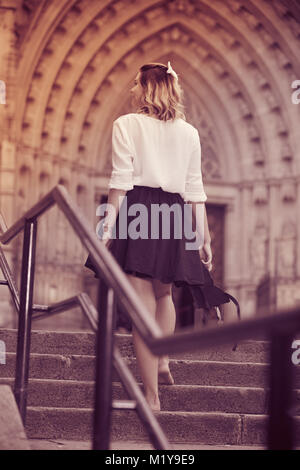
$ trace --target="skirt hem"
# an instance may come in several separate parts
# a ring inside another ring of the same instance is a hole
[[[183,287],[185,286],[189,288],[195,303],[196,308],[203,308],[208,309],[230,302],[230,296],[221,289],[213,284],[209,285],[200,283],[194,284],[186,280],[180,279],[166,279],[152,273],[146,273],[142,268],[134,267],[130,268],[126,267],[122,269],[125,273],[134,275],[141,278],[152,279],[157,279],[164,283],[169,283],[173,284],[177,287]],[[99,279],[99,277],[95,267],[89,255],[84,266],[90,269],[94,272],[95,278]]]

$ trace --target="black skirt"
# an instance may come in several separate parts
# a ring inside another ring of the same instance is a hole
[[[186,222],[193,228],[191,220],[191,211],[184,210],[185,202],[179,193],[168,192],[160,188],[135,185],[133,189],[126,192],[127,199],[123,201],[117,217],[113,232],[113,238],[109,249],[124,272],[143,278],[155,278],[164,283],[172,283],[177,287],[188,286],[194,300],[195,307],[207,309],[232,301],[237,305],[239,314],[239,307],[235,298],[215,285],[212,277],[200,258],[199,249],[187,249],[188,244],[195,246],[196,236],[187,238],[184,226]],[[93,271],[98,279],[97,271],[89,255],[84,265]],[[155,212],[156,216],[151,215],[151,209],[155,204],[157,209],[161,204],[165,205],[166,212],[160,211]],[[167,209],[174,205],[176,205],[176,210]],[[164,220],[165,213],[168,217],[169,223]]]

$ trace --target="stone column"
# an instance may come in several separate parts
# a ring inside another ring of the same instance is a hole
[[[298,175],[297,180],[296,194],[295,215],[295,220],[297,220],[297,237],[296,258],[296,278],[300,285],[300,222],[298,216],[297,218],[297,214],[299,214],[300,208],[300,179]]]
[[[251,232],[253,225],[252,191],[251,185],[245,185],[241,188],[240,195],[240,226],[241,266],[240,265],[241,273],[241,288],[239,292],[239,299],[241,302],[242,314],[243,318],[254,316],[256,316],[254,294],[254,283],[251,277],[250,270],[250,262],[251,260],[249,251]]]
[[[276,240],[278,237],[281,217],[280,210],[280,201],[278,196],[279,192],[279,185],[277,181],[270,183],[270,200],[269,215],[270,219],[269,236],[269,271],[271,280],[270,293],[270,311],[273,311],[277,309],[277,290],[276,267]]]
[[[239,209],[237,200],[226,205],[225,210],[225,220],[224,229],[225,233],[224,240],[224,286],[225,290],[237,298],[242,309],[242,304],[240,296],[242,290],[242,286],[240,281],[241,275],[241,266],[239,262],[240,258],[240,224]],[[237,317],[235,305],[231,302],[229,304],[225,304],[224,309],[225,321],[236,321]]]
[[[0,108],[0,209],[9,227],[14,220],[15,183],[16,151],[14,121],[15,106],[16,86],[15,80],[17,63],[15,25],[15,18],[17,1],[0,0],[0,79],[5,85],[5,98],[3,101],[3,93]],[[16,316],[13,311],[9,293],[7,287],[1,287],[1,301],[0,326],[11,327],[15,326]],[[13,241],[9,246],[5,246],[4,250],[11,268],[13,260]]]

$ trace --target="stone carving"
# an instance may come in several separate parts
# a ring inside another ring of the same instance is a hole
[[[292,181],[287,181],[282,184],[281,189],[281,198],[282,202],[295,202],[296,200],[296,186],[295,182],[291,180]]]
[[[286,143],[282,146],[281,153],[281,157],[282,161],[287,162],[291,162],[289,161],[293,160],[293,153],[291,148],[289,144],[287,143]]]
[[[288,135],[288,129],[284,119],[281,113],[278,113],[276,116],[276,130],[279,136],[284,137]]]
[[[98,34],[98,30],[100,26],[99,21],[108,15],[109,19],[113,18],[115,13],[113,10],[115,7],[115,3],[113,9],[109,4],[108,9],[102,10],[94,20],[94,22],[97,26],[97,28],[89,28],[87,25],[86,32],[84,30],[80,36],[80,41],[84,44],[88,44],[87,39],[92,39],[92,33]],[[212,29],[219,34],[227,45],[229,47],[234,44],[234,37],[232,34],[225,30],[223,25],[218,24],[218,28],[214,29],[215,21],[210,21],[209,23],[205,23],[208,29],[214,28]],[[168,34],[170,39],[177,41],[191,41],[191,37],[186,32],[184,33],[181,27],[172,27],[166,37],[163,40],[167,40]],[[102,66],[103,60],[103,55],[96,54],[92,60],[93,66],[93,71],[88,73],[83,72],[81,79],[77,82],[80,83],[80,88],[83,89],[85,84],[87,87],[91,80],[90,74],[94,71],[98,70],[96,61],[96,57],[99,56],[99,67]],[[68,74],[72,73],[71,67],[65,67],[66,62],[72,64],[74,64],[75,52],[73,49],[64,62],[61,71],[58,76],[59,80],[63,83],[68,81]],[[242,115],[247,118],[251,115],[250,106],[244,97],[242,97],[239,89],[239,85],[235,85],[237,95],[240,96],[238,102],[240,104]],[[90,141],[90,137],[94,131],[93,128],[88,131],[83,128],[79,135],[81,135],[81,142],[78,144],[80,149],[86,148],[88,152],[88,144]],[[228,74],[228,72],[222,63],[214,57],[212,64],[215,68],[217,75],[222,76]],[[109,40],[110,47],[107,42],[101,46],[102,51],[106,47],[110,51],[111,55],[115,49],[115,44],[118,34],[122,32],[122,30],[118,30]],[[104,90],[105,82],[109,88],[116,83],[112,74],[102,82],[101,89],[101,93],[105,94],[110,93],[110,90]],[[76,8],[71,10],[70,11],[67,16],[72,15],[78,17],[79,13],[84,11],[85,2],[81,2],[81,4],[76,3]],[[178,8],[183,14],[187,14],[183,10],[182,5],[186,6],[195,5],[188,1],[180,1],[178,2],[171,2],[174,8]],[[161,16],[165,13],[161,10],[159,12],[156,6],[155,8],[147,10],[146,14],[148,23],[151,19],[151,14]],[[49,135],[49,126],[51,129],[52,119],[55,122],[56,113],[52,114],[50,122],[46,124],[46,134],[42,135]],[[79,102],[76,106],[73,102],[77,95],[77,93],[75,93],[68,104],[74,109],[81,105]],[[57,38],[61,36],[61,32],[67,31],[65,27],[65,18],[61,25],[63,30],[56,32]],[[52,46],[58,40],[48,41],[48,48],[50,43]],[[144,21],[141,16],[136,18],[136,21]],[[207,13],[201,12],[201,14],[209,19]],[[116,73],[116,68],[112,69],[112,73]],[[93,121],[88,113],[87,115],[89,120]],[[151,42],[147,40],[144,45],[147,45]],[[246,16],[250,14],[249,12],[243,12]],[[65,137],[69,134],[63,130]],[[56,108],[51,103],[51,107],[56,110]],[[133,19],[130,27],[133,27]],[[128,64],[127,55],[126,58],[126,64]],[[249,57],[248,63],[252,63]],[[193,44],[197,45],[196,40]],[[137,48],[136,49],[131,52],[137,51]],[[78,87],[74,91],[78,91]],[[67,140],[63,139],[64,143]],[[232,2],[237,4],[239,2]],[[140,43],[137,47],[140,47]],[[44,62],[46,62],[46,56]]]
[[[251,141],[254,142],[259,142],[260,140],[260,134],[256,123],[252,120],[248,123],[247,128],[248,134]]]
[[[238,52],[238,55],[242,63],[247,67],[252,67],[256,66],[257,68],[257,65],[254,60],[254,58],[250,55],[248,51],[245,50],[245,48],[240,48]]]
[[[262,205],[267,204],[268,200],[268,190],[267,186],[265,182],[259,182],[254,185],[253,192],[253,203],[256,205]]]
[[[110,152],[105,139],[110,130],[107,121],[120,110],[127,112],[124,84],[130,79],[130,72],[145,60],[159,60],[174,52],[180,68],[186,75],[186,86],[198,86],[189,81],[192,68],[183,68],[180,58],[186,51],[193,60],[193,69],[204,75],[209,67],[215,72],[215,87],[222,83],[231,120],[230,125],[235,131],[238,149],[242,139],[246,153],[239,158],[247,160],[249,186],[253,186],[253,218],[259,210],[262,217],[273,216],[266,213],[269,194],[266,177],[281,177],[280,197],[285,209],[292,211],[296,205],[296,187],[293,181],[295,174],[292,164],[294,148],[289,140],[294,123],[283,92],[285,85],[277,86],[277,77],[286,81],[295,75],[296,63],[282,37],[285,31],[283,27],[290,28],[296,39],[300,37],[300,27],[293,13],[296,3],[287,0],[264,2],[269,17],[264,20],[264,8],[260,8],[259,2],[236,0],[209,2],[197,2],[193,0],[181,0],[161,2],[149,2],[125,0],[100,1],[84,0],[70,3],[71,8],[58,9],[56,19],[53,10],[53,32],[46,35],[35,56],[35,70],[27,71],[30,85],[25,108],[15,122],[23,122],[17,140],[19,144],[17,158],[19,167],[26,161],[26,166],[18,174],[17,192],[20,196],[22,209],[27,209],[37,196],[47,190],[51,181],[64,176],[72,195],[83,205],[88,204],[84,194],[93,192],[93,183],[81,181],[80,174],[85,175],[88,167],[94,176],[110,175]],[[199,131],[202,147],[202,166],[204,178],[214,179],[227,178],[223,167],[222,152],[212,117],[199,112],[202,91],[189,95],[187,108],[191,114],[190,120]],[[258,221],[251,243],[251,266],[255,279],[266,272],[268,259],[268,229]],[[292,276],[295,256],[295,238],[283,235],[278,246],[278,261],[283,277]],[[99,154],[102,160],[108,157],[104,172],[89,158],[97,138],[99,115],[105,124],[100,129],[104,147]],[[29,11],[25,22],[27,31],[32,27],[36,10],[42,4],[47,5],[48,1],[29,0],[18,3],[27,5]],[[59,260],[63,264],[66,245],[71,250],[66,259],[72,259],[73,242],[66,239],[65,224],[61,221],[58,237],[62,242]],[[265,154],[268,158],[267,172],[255,180],[255,168],[264,168]],[[37,158],[31,160],[23,150],[24,143],[29,145],[28,155],[36,152]],[[272,154],[272,137],[278,147],[276,162]],[[44,167],[43,148],[49,155],[49,169]],[[274,19],[271,8],[277,8],[278,22],[273,25]],[[117,96],[120,102],[120,109],[116,100],[110,108],[110,96]],[[4,66],[10,66],[11,54]],[[45,238],[46,253],[50,245]],[[264,131],[265,126],[270,128],[270,133]],[[152,54],[155,48],[160,52]]]
[[[203,179],[221,179],[222,177],[219,158],[217,156],[214,150],[208,143],[208,146],[204,140],[204,143],[202,143],[202,148],[203,160],[202,167]]]
[[[288,68],[292,66],[290,59],[286,56],[280,47],[278,43],[277,42],[274,46],[273,44],[273,53],[277,62],[279,67],[284,69]]]
[[[217,76],[222,77],[226,75],[227,74],[226,69],[225,69],[223,64],[215,57],[212,57],[211,55],[210,62],[210,67],[213,69]]]
[[[240,0],[227,0],[226,3],[230,9],[233,13],[238,13],[241,7],[241,5]]]
[[[253,162],[256,166],[260,166],[264,165],[265,161],[265,155],[262,150],[261,147],[261,146],[256,145],[256,148],[254,149],[253,156]]]
[[[168,11],[171,13],[176,13],[193,14],[195,11],[195,5],[189,0],[176,0],[172,1],[168,1],[167,4]]]
[[[251,30],[257,32],[266,46],[274,56],[280,68],[285,69],[288,73],[289,79],[293,74],[293,64],[290,58],[286,56],[283,49],[282,49],[272,33],[268,29],[268,25],[261,20],[256,13],[251,11],[251,2],[247,2],[247,6],[238,0],[227,0],[225,3],[232,12],[239,15],[239,16]],[[273,2],[269,2],[279,16],[284,21],[288,21],[288,25],[291,30],[297,39],[300,38],[300,27],[298,19],[300,14],[300,7],[296,5],[296,1],[292,3],[287,0],[284,1],[288,4],[284,5],[280,2],[275,1]]]
[[[252,271],[255,282],[258,282],[265,273],[267,268],[268,250],[268,232],[267,228],[262,220],[258,220],[251,240],[250,241],[250,248],[249,252],[250,256],[249,261]]]
[[[15,3],[17,7],[16,12],[16,25],[15,29],[18,40],[19,45],[25,40],[26,36],[34,27],[46,6],[48,0],[20,0]]]
[[[300,28],[299,21],[300,9],[299,2],[287,0],[281,0],[281,2],[277,1],[273,2],[270,2],[270,6],[275,10],[278,15],[283,21],[288,22],[289,27],[298,40],[300,37]]]
[[[249,104],[246,100],[244,96],[240,93],[239,93],[236,98],[236,103],[237,101],[240,110],[241,116],[245,119],[252,119],[253,117]],[[254,123],[250,124],[249,125],[248,123],[247,128],[250,133],[251,127],[251,125],[254,126]]]
[[[234,47],[236,47],[240,44],[238,40],[235,38],[233,34],[232,34],[222,26],[223,27],[219,26],[218,31],[218,33],[221,37],[223,41],[225,46],[230,49]]]
[[[296,262],[296,228],[294,223],[289,220],[285,220],[282,227],[282,231],[281,236],[277,241],[277,253],[276,266],[277,276],[280,278],[292,278],[295,276]]]
[[[193,101],[191,96],[186,96],[186,108],[188,116],[188,121],[198,129],[201,141],[202,171],[204,181],[206,178],[213,179],[220,179],[222,174],[221,168],[221,164],[218,157],[218,153],[216,143],[216,139],[214,135],[214,128],[212,123],[208,125],[207,119],[203,115],[196,103]]]
[[[272,112],[278,112],[280,111],[280,107],[276,98],[269,84],[266,86],[264,88],[264,95],[267,102]]]
[[[255,30],[257,30],[261,24],[259,18],[253,15],[245,6],[241,6],[240,10],[239,11],[239,16],[241,16],[245,21],[250,29]]]
[[[214,28],[215,22],[214,18],[210,18],[208,13],[203,11],[191,1],[179,0],[167,3],[169,13],[172,11],[182,12],[182,14],[187,15],[191,12],[200,11],[202,15],[206,18],[206,24],[209,29],[213,28],[224,40],[228,47],[234,44],[235,37],[221,26],[218,22],[218,28]],[[119,2],[115,2],[101,9],[97,16],[93,20],[85,29],[80,36],[83,44],[88,44],[87,39],[92,40],[92,33],[98,34],[99,28],[103,25],[111,21],[119,14],[124,11],[125,3]],[[56,36],[60,36],[68,30],[66,21],[68,20],[70,28],[85,10],[88,3],[86,0],[81,2],[77,2],[69,11],[55,31]],[[233,0],[226,2],[231,10],[238,13],[252,29],[257,27],[257,20],[251,11],[243,6],[240,2]],[[130,21],[128,27],[134,27],[134,21],[138,24],[144,21],[143,17],[147,15],[147,21],[161,17],[165,12],[164,8],[158,7],[155,4],[154,8],[150,9],[137,16],[135,20]],[[225,70],[223,65],[217,63],[216,67],[219,67],[220,73]],[[180,40],[180,35],[182,35],[182,31],[178,31],[176,40]],[[48,42],[47,47],[56,43],[53,40]],[[112,53],[115,49],[114,42],[111,42],[113,48],[110,49]],[[96,27],[90,28],[91,23]],[[117,34],[120,30],[113,35],[117,38]],[[275,42],[270,40],[270,45]]]

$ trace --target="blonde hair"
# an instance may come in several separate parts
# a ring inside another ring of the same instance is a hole
[[[178,81],[174,76],[167,72],[168,67],[159,63],[149,63],[140,67],[139,81],[143,91],[137,112],[156,116],[159,119],[164,121],[171,120],[178,118],[186,119],[184,111],[184,106],[182,102],[183,98],[183,91]]]

